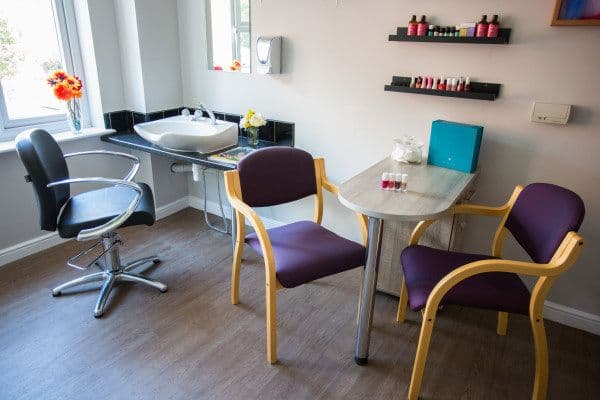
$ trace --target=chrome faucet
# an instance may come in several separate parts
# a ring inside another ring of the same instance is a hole
[[[193,120],[197,121],[198,120],[203,117],[202,116],[202,111],[204,111],[208,114],[211,121],[212,125],[217,125],[216,118],[213,112],[209,109],[202,103],[198,103],[196,107],[196,111],[195,111]]]

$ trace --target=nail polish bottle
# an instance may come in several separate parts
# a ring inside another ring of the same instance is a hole
[[[447,78],[446,83],[446,91],[451,91],[452,85],[452,78]]]
[[[440,28],[440,34],[439,36],[445,37],[446,35],[446,28],[442,28],[444,27]]]
[[[437,89],[443,91],[446,89],[445,80],[443,76],[439,78],[441,79],[440,80]]]
[[[401,177],[401,190],[404,194],[405,193],[408,191],[407,184],[408,186],[408,174],[402,174]]]
[[[464,91],[469,92],[471,91],[471,86],[470,77],[466,77],[464,87]]]
[[[429,25],[427,36],[429,37],[433,37],[434,35],[434,25]]]
[[[439,26],[435,26],[434,29],[434,37],[436,37],[440,36],[440,28]]]
[[[390,180],[389,173],[383,173],[382,176],[381,185],[381,189],[383,190],[387,190],[389,186]]]
[[[437,90],[438,88],[438,78],[433,78],[432,88],[433,90]]]
[[[401,190],[401,186],[402,174],[396,173],[394,179],[394,190],[395,192],[399,192]]]
[[[433,78],[431,77],[427,77],[427,83],[426,88],[428,89],[432,89],[433,82]]]
[[[416,84],[415,77],[411,77],[411,80],[409,86],[410,88],[414,88]]]
[[[456,78],[452,78],[451,89],[451,91],[457,91],[457,80]]]
[[[459,80],[457,88],[457,91],[461,92],[464,91],[464,84],[463,77],[460,77]]]

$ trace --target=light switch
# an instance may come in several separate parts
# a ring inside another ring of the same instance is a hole
[[[556,124],[567,124],[571,110],[571,105],[565,104],[534,102],[534,104],[531,116],[531,121],[536,122]]]

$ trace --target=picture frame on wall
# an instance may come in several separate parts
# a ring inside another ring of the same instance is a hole
[[[600,0],[556,0],[551,26],[600,26]]]

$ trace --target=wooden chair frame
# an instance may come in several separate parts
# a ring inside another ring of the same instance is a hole
[[[276,277],[276,267],[271,243],[266,229],[260,218],[254,209],[243,201],[239,174],[237,170],[224,172],[226,192],[231,205],[236,213],[236,231],[231,280],[231,303],[235,305],[239,303],[239,290],[240,270],[245,237],[245,219],[247,218],[257,235],[261,248],[265,264],[266,306],[267,356],[268,363],[274,364],[277,360],[276,339],[276,292],[284,288]],[[314,212],[313,221],[318,224],[322,223],[323,207],[323,189],[335,194],[339,193],[337,187],[326,178],[324,158],[315,158],[314,162],[317,193],[315,195]],[[361,229],[363,240],[366,244],[367,234],[367,228],[366,217],[357,213]]]
[[[532,400],[546,399],[548,376],[548,356],[547,343],[543,319],[543,306],[547,293],[558,276],[573,266],[582,251],[584,240],[577,232],[570,231],[565,237],[551,259],[547,264],[498,259],[483,260],[466,264],[449,273],[436,285],[429,296],[423,315],[423,320],[409,388],[408,400],[418,399],[431,337],[437,311],[441,301],[448,291],[462,281],[474,275],[490,272],[505,272],[536,276],[538,279],[532,291],[529,308],[529,314],[535,346],[535,375]],[[518,185],[507,203],[499,207],[492,207],[473,205],[457,205],[450,209],[450,214],[466,214],[501,217],[501,221],[496,231],[492,245],[492,256],[501,257],[504,239],[508,231],[505,225],[510,212],[523,188]],[[397,322],[404,322],[408,300],[407,290],[403,276],[403,281],[397,315]],[[435,220],[427,220],[419,223],[414,230],[408,245],[418,244],[420,237]],[[502,335],[506,333],[508,317],[508,312],[498,312],[497,334]]]

